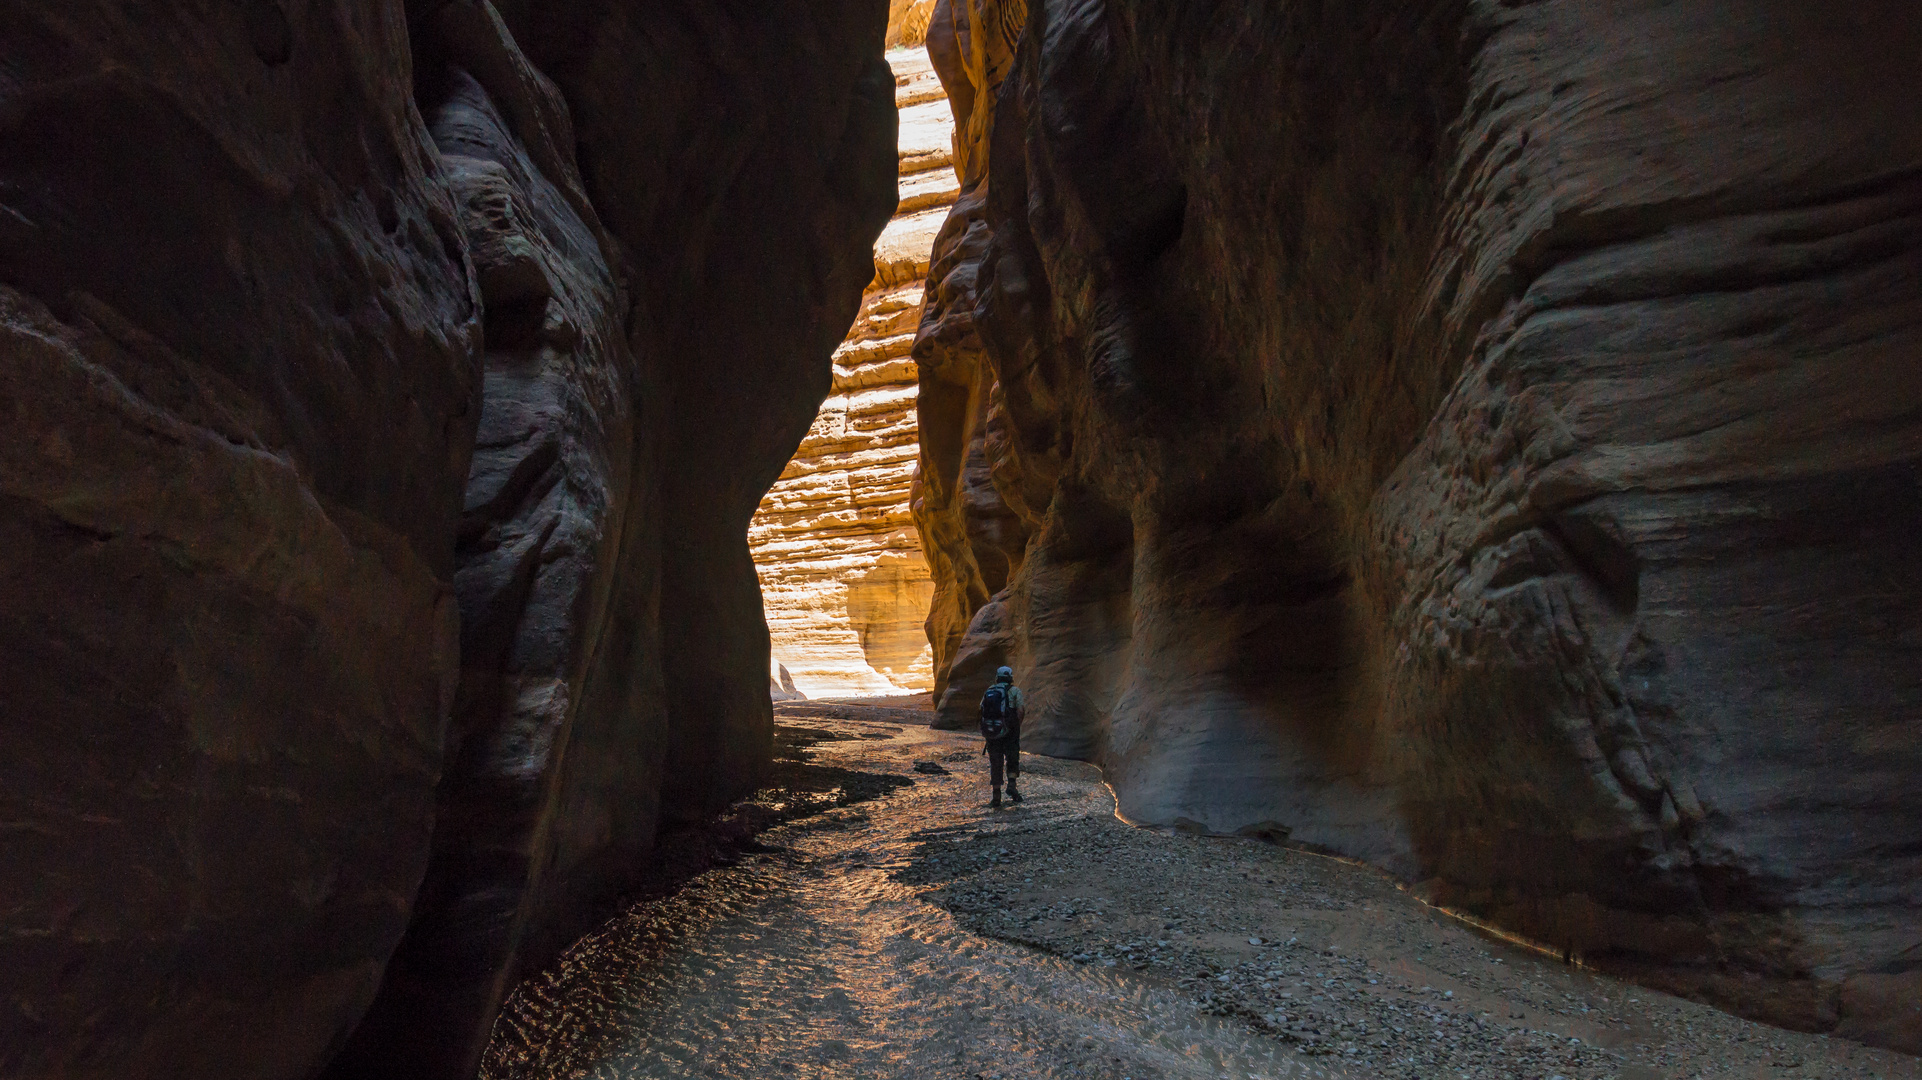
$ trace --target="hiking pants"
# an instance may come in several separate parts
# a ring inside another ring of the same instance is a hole
[[[994,789],[999,792],[1003,785],[1004,762],[1008,784],[1012,785],[1019,775],[1019,735],[1008,735],[1001,739],[988,741],[986,745],[990,763],[991,782]]]

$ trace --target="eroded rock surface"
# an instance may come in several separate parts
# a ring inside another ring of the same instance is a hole
[[[10,1077],[308,1074],[363,1011],[403,927],[428,854],[444,726],[457,681],[454,540],[479,404],[479,309],[455,212],[430,140],[412,113],[407,31],[396,4],[315,4],[297,21],[273,5],[175,4],[131,14],[119,3],[0,3],[0,502],[0,939],[0,1073]]]
[[[881,13],[856,7],[765,16],[694,5],[638,13],[554,4],[506,5],[492,25],[504,44],[468,62],[483,27],[456,4],[443,9],[435,59],[450,67],[450,89],[422,91],[423,109],[450,168],[488,311],[487,391],[460,550],[464,672],[435,857],[415,920],[372,1014],[336,1070],[341,1076],[421,1075],[423,1061],[472,1075],[505,990],[589,928],[641,876],[658,822],[706,816],[755,786],[771,754],[767,641],[744,535],[753,507],[804,432],[825,384],[825,363],[872,272],[867,246],[892,209],[893,81],[879,57]],[[489,92],[500,114],[523,119],[509,136],[460,75],[461,66],[499,71]],[[683,107],[635,112],[632,101],[678,101]],[[793,285],[770,297],[754,287],[770,277]]]
[[[698,817],[752,787],[772,753],[767,648],[745,525],[829,389],[829,361],[873,272],[871,243],[896,206],[894,81],[881,57],[886,4],[787,6],[360,0],[129,5],[0,3],[0,533],[9,541],[0,594],[0,1075],[312,1077],[344,1046],[333,1076],[471,1077],[505,988],[591,925],[637,873],[662,819]]]
[[[975,702],[1007,655],[1006,590],[1024,554],[1035,512],[1017,513],[991,474],[995,462],[1008,460],[1004,445],[1009,433],[1005,403],[994,402],[995,377],[976,328],[977,284],[992,231],[985,217],[989,191],[987,137],[992,128],[997,91],[1010,68],[1026,18],[1026,0],[937,5],[931,15],[928,53],[949,95],[955,125],[954,168],[962,190],[937,237],[930,261],[929,284],[913,351],[919,374],[918,408],[925,416],[913,493],[914,519],[936,584],[925,627],[933,651],[935,700],[949,704],[938,724],[952,727],[971,726],[973,716],[956,702]]]
[[[921,333],[924,531],[937,583],[934,636],[947,723],[964,723],[981,671],[1012,661],[1030,697],[1029,748],[1100,760],[1130,817],[1222,831],[1253,827],[1383,863],[1445,901],[1613,967],[1781,1024],[1922,1049],[1922,859],[1911,839],[1922,819],[1922,581],[1910,541],[1922,524],[1922,179],[1922,107],[1902,87],[1922,29],[1899,3],[1863,5],[1833,16],[1774,0],[1609,7],[1579,2],[1209,8],[1146,0],[1035,2],[1001,79],[965,35],[1004,25],[1017,4],[959,0],[936,6],[929,42],[961,116],[991,110],[992,127],[964,127],[962,158],[987,157],[943,229]]]
[[[933,657],[923,627],[934,588],[909,505],[919,441],[916,415],[917,367],[911,356],[934,237],[958,191],[951,156],[953,128],[945,96],[923,48],[916,45],[889,51],[899,115],[900,206],[874,247],[875,276],[848,337],[834,353],[834,386],[795,455],[762,502],[749,528],[775,659],[807,696],[883,695],[930,689]],[[899,17],[927,14],[922,4]]]

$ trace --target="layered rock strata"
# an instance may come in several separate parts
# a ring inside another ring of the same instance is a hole
[[[961,117],[992,96],[992,127],[966,127],[967,157],[987,157],[978,207],[965,190],[938,244],[920,343],[925,506],[947,722],[964,722],[979,671],[1005,659],[1028,688],[1031,747],[1100,760],[1129,817],[1227,831],[1255,829],[1380,862],[1447,902],[1598,962],[1778,1023],[1921,1050],[1922,787],[1922,578],[1912,554],[1922,500],[1922,111],[1904,85],[1922,30],[1902,4],[1867,4],[1835,16],[1777,0],[1608,7],[1583,2],[1214,6],[1205,16],[1167,0],[1036,0],[1003,80],[985,77],[982,28],[1004,26],[1012,5],[960,0],[936,6],[929,40]],[[1027,533],[1001,590],[999,538]]]
[[[957,193],[947,101],[924,48],[913,46],[889,51],[900,118],[898,157],[900,206],[874,247],[875,277],[852,328],[834,356],[834,386],[798,450],[760,505],[749,531],[776,662],[800,692],[810,696],[852,696],[928,690],[932,684],[932,656],[922,627],[934,589],[909,505],[919,441],[916,415],[917,367],[911,356],[934,237]],[[903,9],[926,25],[926,5]]]
[[[697,817],[751,787],[771,754],[767,643],[744,529],[829,388],[829,360],[873,272],[870,244],[896,205],[893,79],[881,57],[886,5],[599,5],[558,0],[177,4],[135,15],[110,2],[0,3],[0,447],[0,807],[0,1075],[313,1077],[345,1046],[333,1076],[470,1077],[506,985],[555,954],[634,879],[661,819]]]

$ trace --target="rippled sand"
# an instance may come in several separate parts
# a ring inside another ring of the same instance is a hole
[[[705,872],[663,900],[637,905],[519,990],[497,1027],[484,1074],[490,1080],[578,1077],[1014,1080],[1018,1078],[1385,1077],[1397,1080],[1763,1080],[1768,1077],[1922,1079],[1918,1058],[1760,1025],[1494,940],[1418,902],[1375,870],[1248,839],[1213,839],[1126,827],[1092,766],[1027,757],[1021,807],[989,812],[978,740],[912,725],[916,712],[812,701],[784,709],[778,744],[811,763],[789,767],[736,818],[764,822],[806,815],[766,830],[739,864]],[[914,761],[940,762],[948,774],[916,774]],[[896,722],[851,724],[836,715]]]
[[[491,1080],[573,1077],[854,1078],[1281,1078],[1346,1076],[1235,1023],[1203,1015],[1190,995],[1116,969],[1079,964],[969,933],[921,894],[929,888],[896,881],[918,844],[945,835],[1032,827],[1039,819],[1111,813],[1105,790],[1087,766],[1068,765],[1024,783],[1031,800],[1016,813],[989,814],[979,806],[986,792],[958,777],[929,777],[897,793],[775,828],[759,837],[768,850],[701,876],[666,901],[638,906],[571,950],[553,972],[522,986],[497,1028],[483,1074]],[[979,741],[917,727],[880,728],[811,718],[805,723],[857,737],[811,750],[822,763],[901,774],[912,761],[969,755]]]

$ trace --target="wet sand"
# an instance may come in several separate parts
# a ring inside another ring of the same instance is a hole
[[[483,1075],[493,1079],[569,1077],[1028,1078],[1325,1077],[1449,1078],[1922,1077],[1916,1058],[1745,1022],[1713,1009],[1607,978],[1490,938],[1416,901],[1374,870],[1249,839],[1200,837],[1123,825],[1096,770],[1084,764],[1025,756],[1021,806],[990,811],[978,738],[922,728],[893,701],[885,713],[838,701],[781,711],[791,771],[733,817],[760,824],[717,848],[719,863],[632,907],[516,993],[496,1030]],[[915,772],[915,762],[935,762],[945,773]]]

